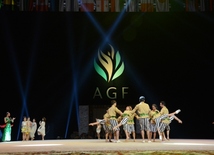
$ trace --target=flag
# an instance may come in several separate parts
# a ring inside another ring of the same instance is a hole
[[[24,11],[24,0],[20,0],[19,3],[20,9],[19,7],[20,11]]]
[[[153,4],[154,6],[154,1],[152,0],[141,0],[141,11],[144,12],[153,12],[154,8],[154,7]]]
[[[109,10],[109,0],[96,0],[96,12],[108,12]]]
[[[72,11],[77,12],[79,11],[79,1],[77,0],[73,0],[72,4],[73,3]]]
[[[40,0],[40,5],[39,3],[40,7],[39,11],[48,11],[48,0]]]
[[[39,11],[39,0],[36,0],[35,5],[36,11]],[[22,0],[20,0],[20,1],[21,1]]]
[[[202,3],[204,3],[205,7],[204,5],[205,10],[204,11],[213,11],[214,7],[214,0],[208,0],[210,1],[206,0],[201,0],[200,2],[200,6],[201,5],[201,1],[204,1]],[[204,8],[202,8],[201,11],[203,11],[202,9]]]
[[[34,10],[33,1],[34,0],[29,0],[29,11],[33,11]]]
[[[156,12],[169,12],[169,0],[156,0]]]
[[[0,0],[0,10],[2,6],[2,0]]]
[[[71,3],[72,0],[65,0],[65,11],[71,11],[72,6]]]
[[[138,12],[138,7],[139,9],[138,4],[138,0],[126,0],[127,12]]]
[[[210,11],[213,11],[214,8],[213,4],[214,6],[214,0],[210,0]]]
[[[198,11],[198,0],[186,0],[186,11],[192,12],[197,11]]]
[[[200,0],[200,11],[205,11],[205,4],[204,0]]]
[[[78,0],[65,0],[65,11],[73,11],[78,12],[79,10],[79,4]]]
[[[62,12],[64,11],[64,0],[59,0],[59,11]]]
[[[50,2],[50,6],[49,10],[52,11],[58,11],[58,10],[59,5],[58,7],[59,3],[57,3],[57,0],[56,0],[51,0]]]
[[[184,8],[185,4],[184,6],[184,0],[180,1],[176,0],[170,0],[170,6],[171,4],[170,11],[171,12],[181,12],[185,11],[185,6]]]
[[[111,0],[111,12],[119,12],[123,10],[124,6],[124,0]]]
[[[82,0],[81,7],[81,11],[84,12],[93,12],[94,10],[94,0]]]

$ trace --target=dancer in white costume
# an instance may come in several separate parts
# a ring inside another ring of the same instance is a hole
[[[30,136],[31,140],[34,140],[35,138],[35,133],[37,128],[37,124],[35,119],[34,118],[31,125],[31,129]]]
[[[42,137],[42,139],[43,141],[46,134],[45,130],[46,118],[44,117],[43,116],[42,121],[39,122],[40,126],[38,129],[38,135],[41,135]]]

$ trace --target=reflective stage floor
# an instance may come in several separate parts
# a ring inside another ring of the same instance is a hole
[[[160,140],[156,140],[156,142],[147,143],[143,143],[142,140],[138,139],[134,142],[130,139],[127,143],[123,138],[120,143],[115,143],[105,142],[102,138],[101,140],[93,139],[87,140],[89,139],[82,139],[80,140],[48,140],[40,141],[42,140],[28,141],[22,141],[0,142],[0,154],[20,154],[18,155],[27,154],[66,154],[90,154],[90,152],[97,152],[105,154],[109,153],[112,154],[119,151],[125,152],[126,154],[130,154],[147,151],[153,152],[164,151],[192,151],[201,152],[199,151],[207,152],[207,154],[214,154],[214,140],[200,139],[172,139],[168,141],[161,142]]]

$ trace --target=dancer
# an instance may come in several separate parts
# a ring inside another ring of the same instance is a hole
[[[156,116],[159,112],[157,109],[157,105],[156,104],[152,104],[152,109],[150,113],[150,141],[152,138],[152,134],[153,136],[153,142],[155,142],[156,136],[157,128],[156,124],[154,120],[155,114]]]
[[[108,109],[105,115],[104,113],[103,119],[96,119],[96,122],[91,123],[88,125],[92,126],[100,124],[101,125],[102,123],[103,127],[103,128],[105,132],[105,136],[106,142],[113,142],[111,141],[112,133],[112,127],[109,121],[109,118]]]
[[[153,120],[155,121],[157,128],[158,133],[159,135],[159,139],[162,140],[163,136],[162,138],[163,134],[160,132],[160,128],[161,122],[167,121],[166,122],[168,121],[170,116],[174,116],[174,115],[179,113],[181,110],[179,109],[174,112],[169,114],[169,112],[167,108],[166,109],[166,105],[165,101],[161,101],[160,104],[161,109],[162,107],[161,111],[154,116],[153,115]]]
[[[105,121],[100,119],[96,119],[96,122],[95,122],[88,124],[92,126],[97,125],[96,130],[98,140],[99,138],[100,140],[100,134],[102,125],[101,127],[101,123],[104,123]]]
[[[128,128],[127,123],[130,118],[130,116],[132,116],[133,115],[131,110],[130,107],[131,106],[127,106],[125,111],[123,113],[121,117],[120,115],[121,119],[121,120],[119,124],[113,127],[113,130],[115,130],[121,126],[123,125],[123,128],[125,132],[126,137],[126,141],[128,141],[129,137]]]
[[[108,113],[110,117],[110,118],[109,120],[112,127],[113,128],[118,125],[118,120],[117,122],[116,115],[117,113],[121,115],[122,115],[122,112],[115,106],[117,106],[117,102],[114,100],[111,101],[112,106],[108,109]],[[113,132],[115,141],[113,141],[118,143],[120,142],[119,138],[119,134],[120,128],[115,128],[115,130]]]
[[[31,126],[30,139],[33,140],[35,139],[35,133],[37,128],[37,124],[35,119],[33,119]]]
[[[101,124],[98,124],[96,128],[97,138],[100,139],[100,138],[101,126],[102,128]]]
[[[27,139],[27,119],[24,115],[23,120],[21,126],[22,137],[22,141],[28,140]]]
[[[38,135],[41,135],[42,137],[42,139],[43,141],[46,134],[45,130],[46,118],[44,117],[43,116],[42,121],[39,122],[40,126],[37,131],[38,131]]]
[[[10,141],[11,141],[11,129],[12,131],[11,126],[12,126],[11,123],[13,123],[15,119],[16,118],[11,118],[10,116],[10,112],[7,112],[6,115],[6,117],[4,117],[4,123],[6,124],[4,128],[4,131],[2,136],[2,140],[3,142]]]
[[[171,120],[175,120],[174,119],[178,121],[178,123],[182,124],[182,121],[177,117],[173,114],[169,117],[170,118],[166,120],[165,118],[160,124],[160,133],[162,137],[164,137],[164,132],[167,126],[169,126],[169,124],[173,121]],[[162,141],[166,140],[163,138]],[[169,141],[169,136],[168,139]],[[168,115],[170,115],[169,113]]]
[[[129,140],[130,138],[131,132],[132,134],[133,140],[135,143],[135,136],[136,138],[134,123],[134,117],[136,117],[138,119],[139,118],[137,114],[136,113],[132,114],[130,117],[129,115],[129,119],[126,125],[125,124],[128,133],[129,135]],[[129,106],[129,109],[132,110],[132,108],[133,107]]]
[[[163,136],[164,140],[169,140],[170,128],[170,124],[169,124],[165,127],[165,131],[163,132],[164,138]],[[165,136],[165,132],[166,130],[166,134]]]
[[[30,138],[31,128],[32,122],[30,121],[30,117],[28,117],[26,123],[26,140],[28,141]]]
[[[136,110],[139,115],[139,122],[141,129],[141,134],[143,142],[144,144],[145,140],[145,135],[144,130],[145,130],[147,134],[148,142],[152,142],[150,140],[150,136],[149,121],[149,114],[151,110],[148,104],[146,103],[145,102],[145,98],[144,96],[140,96],[139,101],[140,103],[136,105],[134,109],[132,110],[133,114]]]
[[[105,115],[104,113],[104,117],[103,115],[105,122],[103,125],[104,131],[105,131],[105,135],[106,143],[107,141],[112,142],[111,140],[113,131],[112,127],[109,121],[110,115],[109,117],[108,111],[108,109]]]

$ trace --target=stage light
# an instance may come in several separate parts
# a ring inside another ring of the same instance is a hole
[[[15,51],[14,49],[10,49],[12,59],[13,65],[15,71],[16,79],[18,83],[19,90],[22,100],[22,108],[20,116],[19,124],[18,129],[17,140],[18,140],[20,132],[20,131],[22,120],[24,113],[28,116],[29,116],[27,106],[26,99],[27,101],[26,97],[27,93],[28,92],[24,91],[23,86],[21,79],[21,77],[18,66],[15,56],[14,51]],[[9,46],[11,46],[10,44]]]
[[[71,90],[72,95],[71,93],[71,100],[69,105],[68,116],[67,121],[65,134],[64,138],[67,138],[67,136],[69,128],[71,117],[72,109],[73,105],[74,95]]]
[[[90,12],[87,11],[85,12],[88,17],[93,24],[97,29],[102,36],[104,38],[105,38],[105,34],[103,29],[102,28],[92,15]],[[83,4],[82,6],[82,8],[83,6],[85,11],[86,9]]]

